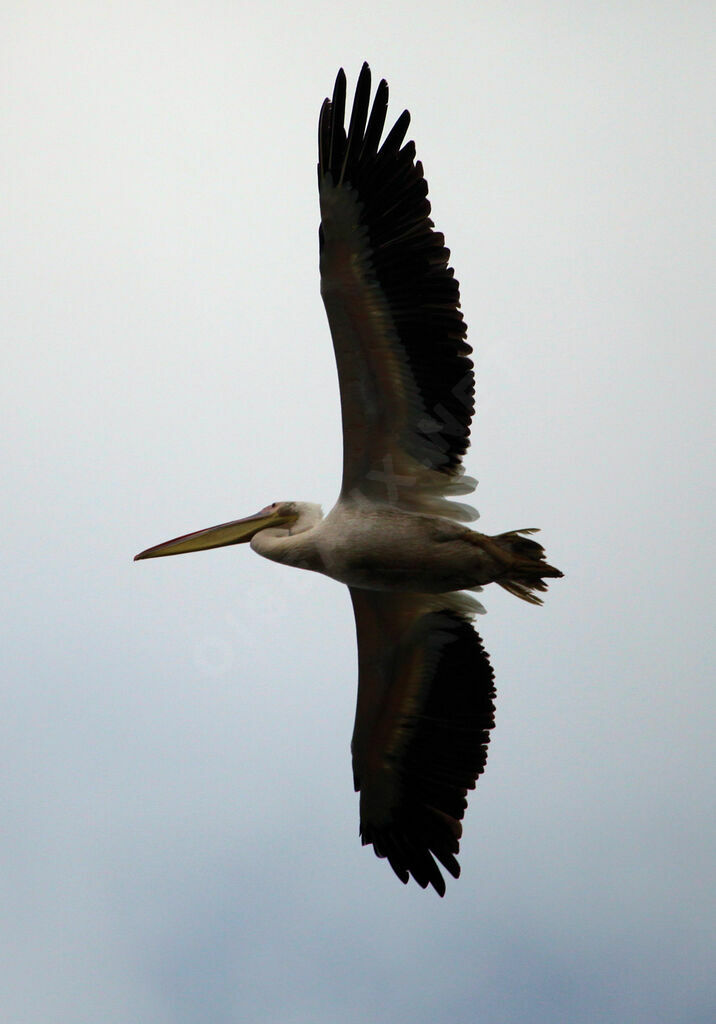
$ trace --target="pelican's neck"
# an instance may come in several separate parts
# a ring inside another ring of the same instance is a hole
[[[320,506],[306,503],[298,505],[299,515],[292,527],[270,527],[260,531],[251,540],[250,545],[253,550],[267,559],[284,564],[322,572],[322,561],[318,552],[316,533],[322,521],[322,512]]]

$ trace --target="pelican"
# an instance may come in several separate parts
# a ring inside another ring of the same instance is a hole
[[[365,63],[359,75],[347,133],[345,129],[346,77],[340,69],[331,98],[323,102],[318,127],[318,174],[321,220],[319,233],[321,290],[332,337],[340,386],[343,444],[342,486],[336,504],[325,518],[318,504],[279,500],[248,517],[185,535],[142,551],[138,560],[248,542],[255,552],[273,561],[321,573],[348,586],[354,611],[358,651],[358,696],[351,750],[355,788],[360,794],[360,835],[406,884],[410,878],[444,896],[445,882],[439,864],[456,879],[461,872],[457,859],[467,796],[485,767],[490,732],[494,724],[493,669],[471,620],[481,607],[470,593],[493,581],[524,601],[540,605],[547,578],[561,577],[527,528],[487,537],[463,524],[478,518],[471,506],[453,500],[472,491],[476,483],[462,470],[474,408],[474,376],[459,294],[443,235],[434,229],[422,165],[415,160],[414,142],[404,142],[411,115],[405,110],[382,140],[388,108],[388,85],[382,79],[371,102],[371,74]]]

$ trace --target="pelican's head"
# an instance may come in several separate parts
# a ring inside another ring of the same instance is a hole
[[[294,527],[305,528],[315,523],[315,517],[311,523],[303,524],[309,510],[318,509],[318,516],[320,520],[320,507],[298,502],[275,502],[256,513],[243,519],[222,524],[178,537],[145,550],[135,556],[135,560],[172,555],[247,542],[259,532],[270,527]]]

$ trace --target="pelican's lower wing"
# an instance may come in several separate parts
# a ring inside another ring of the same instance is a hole
[[[446,885],[435,859],[454,877],[459,877],[458,851],[468,790],[473,788],[486,763],[489,732],[494,724],[494,690],[492,669],[479,637],[470,624],[470,598],[457,594],[435,595],[388,593],[350,588],[358,633],[359,687],[352,747],[355,788],[360,791],[360,830],[363,844],[372,844],[378,857],[387,857],[396,874],[405,884],[411,875],[423,888],[430,884],[443,896]]]

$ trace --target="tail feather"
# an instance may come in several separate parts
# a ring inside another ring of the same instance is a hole
[[[535,592],[544,592],[548,589],[544,578],[559,578],[563,576],[562,572],[546,562],[544,548],[537,542],[530,539],[527,535],[539,532],[536,528],[528,528],[499,535],[489,538],[499,550],[500,560],[506,563],[504,576],[495,580],[506,591],[531,604],[540,605],[544,602]]]

